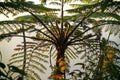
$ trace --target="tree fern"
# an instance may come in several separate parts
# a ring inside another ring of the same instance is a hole
[[[55,28],[53,24],[52,26],[48,27],[50,25],[45,25],[47,24],[43,23],[42,19],[38,17],[38,16],[33,13],[29,11],[28,11],[31,15],[35,17],[35,19],[37,19],[44,28],[43,30],[34,29],[37,30],[41,35],[45,36],[45,39],[49,42],[53,43],[55,47],[58,54],[57,56],[57,60],[59,60],[61,57],[61,55],[64,59],[64,54],[66,50],[67,52],[67,46],[70,45],[74,45],[75,41],[76,43],[79,42],[83,42],[81,41],[86,40],[86,42],[90,42],[85,39],[93,38],[97,35],[95,34],[86,34],[88,35],[84,34],[84,33],[90,30],[90,29],[89,25],[86,30],[85,28],[85,32],[84,30],[79,31],[82,32],[76,35],[73,35],[73,34],[76,30],[77,29],[79,30],[78,26],[79,28],[80,24],[82,26],[86,24],[82,22],[87,19],[86,18],[86,17],[82,17],[81,21],[76,25],[75,25],[74,29],[73,27],[69,33],[67,30],[67,32],[63,29],[65,29],[63,25],[63,22],[61,22],[61,27],[54,25],[57,26],[55,27],[59,27],[57,28]],[[94,11],[90,13],[88,12],[92,10],[89,10],[85,15],[87,16],[87,18],[91,16],[92,14],[96,12],[97,11]],[[56,62],[56,66],[59,68],[61,68],[57,65],[60,63]],[[63,21],[64,17],[63,19],[63,15],[61,12],[62,16],[61,18]],[[56,31],[58,31],[59,32],[57,36],[56,34]],[[57,30],[54,32],[53,33],[53,29],[55,29]],[[59,74],[56,70],[55,72],[56,75],[58,73]],[[68,54],[72,52],[70,50]],[[61,74],[62,76],[62,72],[60,72]],[[89,51],[91,52],[94,50]],[[58,68],[57,70],[60,71]],[[64,33],[65,31],[65,35]],[[89,46],[88,48],[90,48]],[[46,34],[47,33],[49,34]]]
[[[111,24],[118,25],[119,23],[119,2],[115,1],[112,2],[112,1],[106,4],[106,2],[102,1],[97,3],[91,4],[87,4],[79,6],[75,9],[67,10],[65,10],[69,12],[73,12],[72,15],[74,16],[64,16],[64,10],[63,10],[65,2],[70,2],[73,0],[57,0],[59,1],[61,5],[61,10],[60,8],[61,13],[61,17],[57,16],[56,11],[58,10],[44,7],[43,5],[47,0],[42,0],[43,4],[42,5],[35,5],[31,2],[26,2],[24,3],[20,1],[21,2],[15,2],[13,3],[9,2],[5,4],[5,7],[9,7],[13,9],[18,9],[19,12],[27,12],[31,15],[22,16],[15,19],[15,21],[30,22],[35,24],[33,29],[29,29],[29,33],[33,35],[31,36],[16,35],[19,37],[23,37],[33,39],[29,41],[31,42],[24,42],[15,49],[16,50],[21,51],[12,56],[11,63],[9,64],[14,64],[17,62],[23,63],[21,62],[23,61],[24,51],[22,50],[26,49],[26,63],[25,70],[28,74],[29,78],[34,79],[32,80],[36,79],[40,80],[40,76],[34,71],[38,70],[38,73],[43,72],[43,73],[45,72],[41,69],[46,69],[42,62],[47,62],[46,58],[48,58],[47,55],[47,51],[50,51],[50,59],[52,57],[56,59],[56,64],[54,64],[54,70],[51,75],[52,76],[56,79],[58,78],[62,79],[66,79],[66,75],[67,69],[68,68],[67,63],[69,63],[70,59],[74,59],[78,57],[80,55],[78,54],[83,54],[84,60],[85,60],[87,69],[84,78],[88,79],[93,78],[90,76],[96,73],[90,73],[93,71],[98,72],[96,71],[95,71],[98,64],[94,64],[98,62],[99,62],[99,54],[101,49],[99,49],[100,45],[99,41],[101,37],[101,35],[99,31],[103,25]],[[65,63],[63,67],[65,71],[61,70],[61,66],[59,66],[60,62],[60,60]],[[99,16],[95,13],[103,14],[101,16],[102,18],[95,16]],[[15,36],[12,32],[9,36],[7,33],[7,37],[11,36]],[[11,31],[13,30],[11,29],[6,28],[5,30]],[[92,29],[94,29],[97,28],[98,32],[96,32]],[[20,32],[24,32],[26,30],[20,30]],[[90,2],[90,0],[85,0],[86,2]],[[50,47],[51,45],[53,49],[49,49]],[[22,68],[22,64],[18,65]],[[102,8],[101,5],[105,5]],[[113,7],[113,10],[109,9]],[[90,67],[94,65],[95,67]],[[4,5],[2,5],[3,9]],[[50,14],[55,13],[52,15]],[[3,28],[2,31],[4,31],[4,30]],[[1,35],[4,36],[4,34]],[[50,19],[45,19],[48,18]],[[6,32],[5,35],[6,37]],[[39,65],[40,67],[37,66]],[[34,77],[29,77],[32,76]]]

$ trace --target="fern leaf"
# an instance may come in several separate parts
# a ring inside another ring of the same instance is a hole
[[[30,62],[36,64],[34,65],[39,66],[46,70],[46,67],[41,63],[35,60],[31,60]]]
[[[38,59],[36,60],[42,61],[46,63],[48,62],[48,61],[38,56],[34,55],[31,57],[34,59]]]
[[[19,53],[15,53],[10,57],[15,57],[19,55],[23,55],[23,52],[17,52]]]
[[[29,73],[26,74],[28,75],[24,78],[27,80],[36,80],[36,78],[32,75]],[[37,79],[40,80],[42,79]]]
[[[22,54],[21,56],[17,56],[10,59],[9,61],[10,61],[22,58],[24,57]]]
[[[38,79],[36,80],[41,80],[40,76],[36,73],[36,71],[31,70],[33,69],[28,69],[27,74],[28,72],[29,76],[34,76],[31,78],[34,78],[35,80]]]
[[[15,60],[9,63],[11,66],[11,64],[22,63],[23,61],[23,59],[18,59],[20,60]]]

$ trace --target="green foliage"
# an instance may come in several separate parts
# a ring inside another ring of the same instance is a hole
[[[21,29],[21,27],[23,23],[21,24],[18,21],[17,24],[14,22],[14,24],[13,23],[12,24],[10,23],[9,22],[11,22],[11,21],[5,21],[5,22],[8,22],[7,24],[6,23],[5,24],[2,24],[2,26],[1,26],[2,28],[0,29],[2,34],[0,35],[0,40],[7,38],[7,37],[17,36],[17,34],[22,33],[23,31],[26,31],[33,28],[34,27],[34,25],[32,27],[31,24],[26,26],[26,29],[23,30],[23,29]],[[24,23],[24,25],[27,25]],[[3,28],[2,26],[4,26]],[[10,28],[8,28],[9,26]],[[4,23],[4,22],[3,22]],[[14,28],[14,29],[13,29]]]
[[[14,80],[14,79],[16,76],[17,80],[20,80],[18,79],[22,76],[20,75],[26,75],[26,74],[23,70],[18,68],[18,67],[7,65],[6,65],[2,62],[0,60],[0,80]],[[11,73],[14,74],[15,74],[15,76],[12,76]],[[1,55],[2,55],[2,54],[1,53]],[[16,73],[17,73],[18,74],[16,74]]]
[[[26,75],[26,73],[22,70],[14,66],[9,66],[9,68],[12,72],[19,73],[19,74]]]
[[[6,65],[2,62],[0,60],[0,80],[15,80],[16,77],[16,80],[19,80],[23,74],[25,77],[26,74],[23,70],[18,68],[18,67],[7,65]],[[15,76],[10,75],[13,74]],[[1,53],[0,55],[2,55]],[[1,58],[2,58],[2,57],[1,56]]]
[[[104,0],[102,1],[101,10],[103,11],[104,13],[104,11],[107,7],[109,4],[110,3],[114,0]]]
[[[6,66],[2,63],[0,63],[0,67],[4,69],[5,67]]]
[[[99,1],[100,0],[80,0],[82,3],[87,4],[93,4]]]
[[[120,61],[118,57],[120,57],[119,52],[120,54],[120,50],[118,49],[118,45],[116,45],[116,43],[112,41],[108,41],[107,43],[107,41],[104,37],[100,42],[100,46],[97,47],[102,48],[97,50],[100,50],[101,53],[97,55],[99,55],[99,57],[94,54],[95,55],[89,56],[93,53],[89,53],[89,55],[83,57],[87,57],[86,58],[85,62],[80,63],[80,62],[75,64],[74,66],[79,66],[78,68],[69,73],[71,75],[71,79],[75,80],[79,79],[92,80],[119,80],[120,76],[119,77],[120,72],[120,68],[118,67],[120,67],[119,62]],[[108,57],[108,53],[110,53],[111,55],[111,51],[114,51],[113,56],[110,57],[110,54]],[[99,53],[98,51],[97,53]],[[94,56],[94,60],[93,58]],[[109,59],[110,58],[112,59]]]
[[[37,41],[33,42],[26,42],[26,51],[27,49],[26,60],[27,62],[25,68],[25,72],[27,73],[27,77],[26,75],[25,79],[30,79],[31,77],[28,76],[32,76],[32,78],[36,79],[40,80],[41,79],[39,74],[42,73],[46,73],[43,71],[47,69],[46,68],[43,64],[44,63],[42,62],[47,63],[49,62],[45,59],[49,57],[45,54],[42,54],[44,52],[45,53],[45,50],[44,49],[40,49],[39,45],[40,46],[45,48],[43,44],[42,46],[43,41],[42,43],[40,42],[35,42]],[[13,54],[11,59],[10,60],[10,66],[12,64],[16,64],[21,68],[22,68],[22,62],[25,60],[23,58],[24,54],[23,50],[24,48],[22,44],[24,43],[21,44],[17,46],[18,47],[14,49],[17,51],[19,52],[14,54]],[[17,64],[18,62],[20,64]]]
[[[26,75],[26,73],[22,70],[17,67],[13,66],[9,66],[8,64],[7,67],[4,63],[0,62],[0,79],[3,80],[14,80],[15,75],[14,77],[10,75],[10,73],[15,74],[16,74],[16,76],[18,77],[16,78],[20,78],[21,75]],[[8,67],[8,71],[7,69]],[[19,73],[17,74],[15,73]],[[17,79],[17,80],[18,80],[18,79]]]
[[[47,0],[41,0],[41,3],[45,4]]]
[[[40,73],[44,73],[46,69],[46,67],[42,64],[47,63],[48,63],[47,59],[49,54],[50,56],[50,65],[53,70],[53,65],[51,59],[56,61],[55,67],[56,67],[53,72],[55,74],[51,75],[55,78],[64,79],[66,78],[65,73],[68,71],[66,70],[63,72],[60,71],[59,64],[58,60],[62,58],[65,63],[68,63],[65,65],[68,69],[69,68],[67,64],[70,62],[70,59],[75,59],[79,57],[80,56],[83,61],[84,59],[86,64],[81,63],[75,64],[77,65],[81,65],[84,71],[78,70],[73,71],[75,72],[71,72],[72,78],[76,79],[90,80],[90,79],[94,80],[111,79],[117,78],[120,76],[114,76],[112,73],[116,74],[119,73],[119,66],[116,66],[116,64],[110,64],[110,65],[109,69],[105,70],[102,69],[102,65],[104,65],[104,60],[106,57],[107,53],[105,53],[106,51],[106,46],[107,42],[104,38],[101,40],[101,32],[102,27],[104,27],[108,26],[111,31],[111,26],[116,36],[120,30],[117,28],[120,23],[119,11],[120,9],[119,7],[120,3],[119,1],[106,0],[102,1],[94,0],[80,0],[85,4],[80,4],[80,5],[74,8],[65,11],[63,10],[64,6],[63,4],[69,3],[73,0],[60,0],[51,2],[52,5],[57,3],[57,5],[60,4],[61,8],[60,10],[56,9],[52,9],[47,7],[45,7],[45,3],[50,0],[42,0],[40,4],[36,4],[36,5],[32,2],[27,2],[23,0],[12,0],[8,1],[8,0],[5,3],[1,2],[0,3],[1,14],[8,16],[9,12],[16,15],[17,14],[23,12],[27,12],[31,14],[29,15],[25,15],[16,17],[13,21],[1,21],[0,24],[0,33],[1,31],[0,39],[3,39],[7,37],[15,36],[22,37],[26,40],[26,38],[32,39],[29,41],[25,41],[19,45],[18,44],[16,49],[14,50],[19,52],[13,54],[10,60],[10,65],[16,64],[19,67],[23,69],[27,74],[27,76],[25,76],[25,79],[30,80],[30,79],[35,80],[41,80]],[[15,69],[11,71],[13,71],[22,74],[21,70],[16,69],[18,67],[10,66],[10,68]],[[68,16],[64,16],[64,12],[66,12],[66,11],[72,15]],[[61,10],[61,17],[58,16],[58,11],[59,11]],[[24,33],[28,33],[26,32],[30,33],[30,36],[24,34]],[[119,58],[119,56],[115,54],[116,58]],[[20,35],[20,33],[22,33],[25,35]],[[23,68],[23,65],[25,65],[25,68]],[[3,63],[1,66],[4,67]],[[102,60],[100,61],[100,63],[98,59]],[[78,1],[79,0],[74,0],[74,1]],[[115,72],[112,70],[115,69]],[[26,61],[26,63],[22,62]],[[105,73],[102,72],[105,71]],[[24,25],[24,30],[23,28]],[[112,71],[109,70],[111,69]],[[96,75],[98,74],[99,76]]]

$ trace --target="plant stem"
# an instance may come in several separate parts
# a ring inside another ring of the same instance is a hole
[[[61,0],[61,29],[60,33],[61,31],[60,36],[62,41],[64,36],[64,35],[63,22],[64,11],[63,10],[64,4],[64,0]]]
[[[61,0],[61,34],[63,34],[63,17],[64,13],[63,9],[64,5],[64,0]]]
[[[23,32],[23,36],[24,48],[24,58],[23,65],[23,69],[25,72],[26,60],[26,40],[24,28],[23,23],[22,25]],[[24,75],[22,75],[22,80],[24,80]]]

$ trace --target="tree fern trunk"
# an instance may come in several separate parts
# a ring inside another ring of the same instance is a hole
[[[65,80],[66,76],[65,77],[66,67],[66,63],[65,65],[66,62],[64,58],[65,58],[65,49],[67,49],[63,46],[58,46],[57,49],[57,56],[56,65],[57,69],[58,69],[56,73],[59,75],[62,75],[62,79]],[[58,80],[60,80],[59,78]]]

